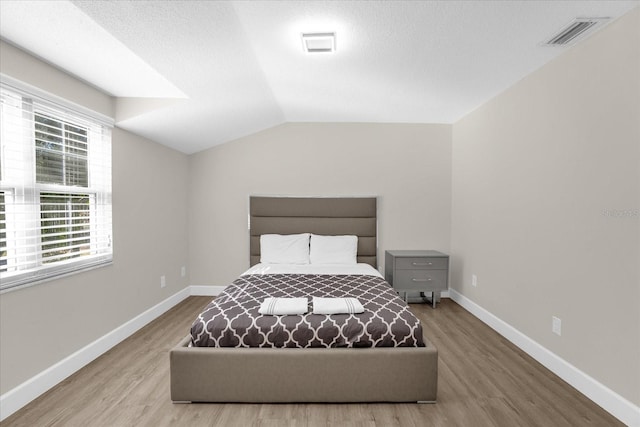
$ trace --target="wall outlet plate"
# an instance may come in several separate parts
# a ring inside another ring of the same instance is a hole
[[[477,287],[477,276],[474,274],[472,274],[471,279],[471,284],[473,287]]]
[[[559,336],[561,336],[561,319],[557,317],[553,316],[552,317],[552,332],[558,335]]]
[[[164,275],[160,277],[160,287],[163,288],[166,286],[166,278]]]

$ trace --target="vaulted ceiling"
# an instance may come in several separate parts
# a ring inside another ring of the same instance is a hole
[[[609,17],[609,23],[640,4],[636,1],[193,1],[23,1],[0,0],[0,37],[117,98],[116,125],[186,153],[192,153],[286,122],[345,122],[452,123],[570,48],[541,45],[577,17]],[[306,32],[336,32],[336,50],[333,54],[303,52],[300,34]]]

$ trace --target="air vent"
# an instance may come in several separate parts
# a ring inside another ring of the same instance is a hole
[[[549,46],[565,46],[574,43],[588,34],[593,32],[598,26],[610,18],[577,18],[562,30],[550,39],[542,44]]]

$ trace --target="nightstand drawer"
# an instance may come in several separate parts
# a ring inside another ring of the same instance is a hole
[[[393,287],[397,290],[433,291],[442,291],[447,289],[447,280],[448,270],[397,270],[393,282]]]
[[[395,261],[395,268],[398,270],[446,270],[448,267],[448,258],[444,257],[416,257],[414,258],[397,258]]]

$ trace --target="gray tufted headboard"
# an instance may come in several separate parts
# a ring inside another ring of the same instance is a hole
[[[323,235],[358,235],[358,262],[367,263],[377,269],[377,201],[375,197],[334,197],[330,198],[318,197],[279,197],[251,196],[249,204],[250,238],[250,266],[256,265],[260,260],[260,234],[293,234],[306,232]]]

